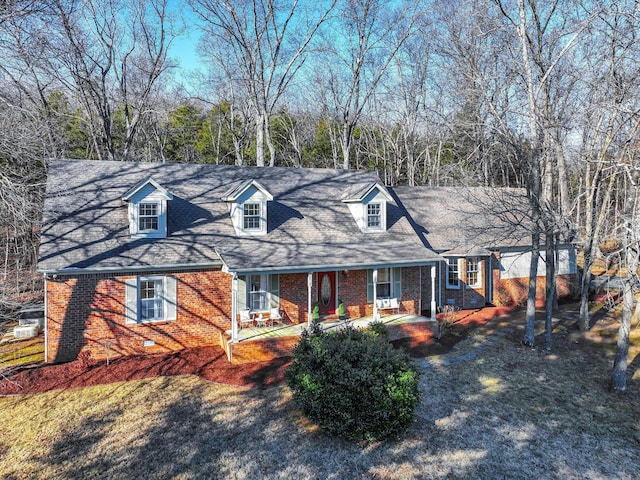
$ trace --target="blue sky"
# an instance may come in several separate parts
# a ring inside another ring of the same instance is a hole
[[[198,57],[196,53],[197,43],[201,33],[195,27],[195,20],[194,16],[184,0],[168,0],[168,5],[170,10],[181,17],[185,24],[186,30],[181,36],[175,39],[169,51],[169,55],[174,61],[178,62],[181,69],[186,70],[192,70],[199,67]]]

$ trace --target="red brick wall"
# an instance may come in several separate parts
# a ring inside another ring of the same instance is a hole
[[[372,305],[367,303],[367,270],[346,270],[337,272],[338,284],[338,298],[343,301],[345,308],[345,313],[348,318],[357,318],[372,315]]]
[[[136,274],[116,275],[97,274],[72,277],[64,276],[47,280],[47,362],[57,362],[73,360],[78,357],[93,359],[135,354],[168,352],[190,347],[221,344],[221,334],[231,328],[229,319],[231,315],[231,276],[220,271],[159,273],[155,275],[173,275],[177,280],[177,319],[173,321],[132,324],[127,324],[125,318],[125,281]],[[147,347],[142,346],[144,340],[153,340],[155,345]]]
[[[223,345],[224,332],[231,329],[231,276],[220,271],[182,272],[144,272],[139,275],[171,275],[177,279],[177,318],[173,321],[127,324],[125,317],[125,280],[136,277],[135,273],[124,275],[102,274],[63,276],[47,280],[47,362],[60,362],[73,360],[79,357],[96,360],[126,355],[175,351],[183,348],[211,345]],[[344,302],[349,317],[354,318],[373,315],[372,304],[366,301],[366,270],[337,271],[338,298]],[[308,310],[307,273],[280,275],[280,306],[291,323],[306,323]],[[417,313],[420,307],[419,267],[402,268],[402,286],[401,311]],[[238,354],[244,359],[253,348],[257,358],[261,358],[260,347],[243,347],[245,353]],[[313,274],[312,303],[316,301],[317,291],[316,282],[317,276]],[[267,343],[265,349],[280,349],[279,344],[274,346]],[[143,341],[154,341],[152,346],[143,346]]]
[[[421,281],[420,267],[406,267],[402,269],[402,276],[401,280],[402,288],[402,298],[400,299],[401,307],[400,311],[415,314],[420,314],[421,304],[420,279]]]
[[[292,274],[280,275],[280,309],[284,311],[286,320],[292,323],[302,323],[307,321],[308,305],[308,296],[307,273]],[[315,289],[315,274],[314,276],[314,283],[312,287],[312,296]],[[312,303],[316,300],[312,299]]]
[[[495,273],[496,283],[496,287],[494,293],[494,303],[498,305],[526,305],[528,294],[529,278],[519,278],[499,279],[499,272]],[[569,275],[558,275],[556,283],[557,295],[559,299],[570,297],[575,293],[574,287],[577,283],[577,274]],[[545,304],[545,298],[546,280],[545,276],[538,276],[536,283],[536,306],[541,309]]]
[[[373,315],[373,304],[367,301],[367,270],[344,270],[336,272],[336,276],[338,288],[338,299],[344,303],[347,316],[353,318]],[[286,313],[288,320],[294,323],[303,323],[307,321],[308,306],[307,273],[287,274],[280,275],[280,308]],[[403,293],[401,301],[401,311],[419,313],[420,298],[419,279],[420,272],[419,267],[402,268],[402,287]],[[312,306],[317,300],[317,274],[314,273],[312,279]]]
[[[281,357],[290,356],[293,349],[299,342],[300,337],[296,336],[294,337],[287,337],[267,339],[234,343],[229,343],[231,363],[238,364],[266,361]]]

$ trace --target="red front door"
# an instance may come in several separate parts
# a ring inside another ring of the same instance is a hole
[[[318,295],[319,313],[322,315],[334,314],[336,309],[336,272],[318,272]]]

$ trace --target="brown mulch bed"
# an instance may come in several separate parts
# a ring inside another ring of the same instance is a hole
[[[287,357],[276,359],[272,361],[237,365],[229,363],[225,353],[220,347],[211,346],[186,349],[174,353],[125,357],[114,360],[108,365],[104,362],[88,364],[79,360],[61,364],[39,366],[22,370],[8,378],[0,379],[0,395],[36,393],[59,389],[66,389],[162,376],[193,374],[213,382],[250,387],[266,387],[281,384],[284,379],[284,373],[291,359]]]
[[[248,387],[266,387],[283,384],[285,372],[291,361],[290,357],[279,358],[272,361],[237,365],[229,363],[225,353],[220,347],[212,346],[186,349],[174,353],[125,357],[111,361],[109,365],[104,362],[90,363],[80,360],[54,365],[43,365],[23,369],[7,378],[0,377],[0,395],[36,393],[60,389],[67,389],[161,376],[192,374],[213,382]],[[420,357],[445,353],[453,348],[455,344],[467,337],[470,330],[485,325],[491,320],[505,316],[509,310],[497,307],[461,312],[449,332],[438,342],[430,331],[423,335],[399,339],[392,342],[395,347],[402,347],[415,357]]]

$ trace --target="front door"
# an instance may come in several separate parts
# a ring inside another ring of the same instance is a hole
[[[336,309],[336,272],[318,272],[318,295],[319,313],[322,315],[334,314]]]

